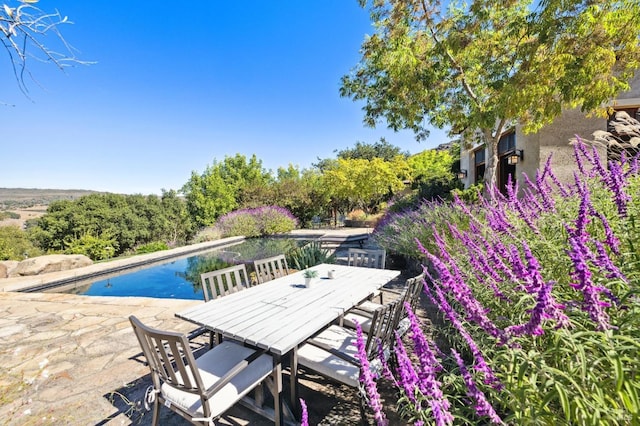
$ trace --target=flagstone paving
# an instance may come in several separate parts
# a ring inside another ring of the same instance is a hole
[[[111,297],[85,296],[57,293],[34,293],[0,292],[0,425],[108,425],[151,424],[151,412],[144,408],[144,392],[150,384],[149,373],[128,320],[129,315],[135,315],[150,326],[187,333],[193,330],[194,325],[174,317],[174,313],[202,301],[132,297]],[[302,378],[301,396],[308,401],[310,424],[355,424],[360,419],[355,391],[347,387],[327,383],[323,378],[306,373]],[[237,425],[267,425],[271,422],[239,406],[232,409],[221,419],[220,424]],[[184,425],[188,423],[168,410],[163,409],[160,423],[164,425]],[[194,350],[206,349],[207,335],[194,339]],[[392,424],[401,424],[392,411],[390,418]]]

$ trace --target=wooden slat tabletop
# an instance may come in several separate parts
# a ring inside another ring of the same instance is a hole
[[[339,317],[343,313],[371,295],[378,289],[401,273],[398,271],[325,264],[310,268],[319,271],[319,276],[311,288],[305,288],[302,271],[255,286],[237,293],[231,294],[176,313],[176,316],[204,327],[228,337],[267,349],[273,354],[284,355]],[[328,270],[335,270],[335,279],[327,279]]]

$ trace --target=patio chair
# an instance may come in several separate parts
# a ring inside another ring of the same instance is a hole
[[[288,264],[284,255],[279,255],[271,257],[253,261],[253,263],[257,281],[260,284],[289,274]]]
[[[201,283],[205,302],[233,293],[243,290],[251,286],[246,269],[245,264],[234,266],[201,274]],[[222,340],[222,336],[214,333],[210,331],[209,346],[211,348]],[[191,338],[204,334],[208,331],[203,327],[190,334]]]
[[[363,249],[349,248],[347,254],[347,266],[353,266],[368,267],[372,268],[383,269],[385,268],[386,252],[384,249]],[[382,293],[378,290],[371,295],[370,299],[379,298],[381,304],[382,302]]]
[[[205,302],[220,297],[243,290],[251,286],[247,274],[245,264],[234,266],[201,274],[201,280]]]
[[[160,406],[167,407],[194,424],[209,425],[251,391],[266,380],[277,405],[279,402],[279,395],[274,385],[276,371],[272,357],[263,350],[258,351],[230,341],[223,342],[196,359],[185,336],[179,333],[154,329],[147,326],[134,316],[128,317],[150,368],[153,389],[149,395],[149,400],[153,399],[153,414],[152,425],[158,425]]]
[[[424,284],[424,273],[406,280],[404,288],[399,295],[397,299],[400,303],[400,309],[396,310],[394,321],[394,329],[401,335],[405,333],[409,327],[409,323],[403,303],[408,302],[412,310],[415,312]],[[360,324],[364,332],[369,332],[372,313],[382,305],[372,301],[365,301],[360,304],[349,311],[343,316],[341,324],[346,327],[355,328],[356,321]]]
[[[347,266],[357,266],[384,269],[385,265],[386,252],[382,249],[363,249],[349,248],[347,254]]]
[[[357,335],[355,330],[337,325],[331,325],[319,334],[308,340],[297,350],[297,365],[315,371],[324,376],[359,390],[360,394],[360,407],[362,419],[365,420],[366,397],[360,384],[360,363],[357,357]],[[383,342],[385,356],[390,356],[390,346],[385,344],[393,334],[392,321],[396,311],[401,306],[397,300],[381,306],[372,313],[369,332],[366,336],[365,349],[372,371],[376,374],[380,372],[382,364],[378,356],[378,341]]]

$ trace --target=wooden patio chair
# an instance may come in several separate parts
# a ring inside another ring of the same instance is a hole
[[[245,264],[234,266],[201,274],[201,283],[205,302],[233,293],[243,290],[251,286],[246,269]],[[222,336],[214,333],[210,331],[209,344],[210,348],[222,340]],[[190,335],[190,338],[203,334],[207,332],[206,328],[201,328]]]
[[[201,274],[201,281],[204,294],[204,298],[205,302],[210,300],[243,290],[251,286],[246,269],[245,264],[234,266]]]
[[[383,269],[385,268],[386,252],[382,249],[363,249],[349,248],[347,254],[347,266],[357,266]]]
[[[383,269],[385,268],[386,260],[386,251],[383,249],[365,249],[349,248],[347,254],[347,266],[356,266]],[[380,290],[371,295],[371,299],[378,297],[382,304],[382,294]]]
[[[153,399],[153,412],[152,425],[158,425],[160,406],[167,407],[194,424],[209,425],[251,391],[265,381],[269,384],[269,389],[274,396],[275,403],[279,404],[279,394],[275,388],[277,370],[274,365],[273,358],[263,350],[258,351],[230,341],[223,342],[196,359],[185,336],[179,333],[154,329],[147,326],[134,316],[128,317],[150,368],[153,387],[149,399]],[[261,404],[262,397],[256,399]]]
[[[308,340],[297,350],[297,365],[313,370],[324,376],[357,389],[363,392],[359,379],[360,375],[360,363],[357,357],[357,335],[355,330],[337,325],[331,325],[319,334]],[[380,307],[373,312],[370,321],[369,333],[365,335],[365,349],[371,368],[376,374],[380,372],[382,364],[378,356],[378,341],[383,342],[385,356],[390,356],[390,347],[384,342],[390,342],[390,338],[393,334],[392,323],[395,313],[400,306],[397,300]],[[360,408],[363,421],[365,418],[366,401],[365,395],[360,393]]]
[[[421,294],[424,286],[424,273],[406,280],[404,288],[399,295],[397,299],[400,303],[400,309],[396,310],[394,321],[394,329],[402,335],[409,329],[409,323],[403,303],[408,302],[412,310],[415,312]],[[355,328],[356,321],[360,324],[364,332],[369,332],[372,314],[377,309],[382,305],[372,301],[365,301],[350,310],[343,316],[341,324],[346,327]]]
[[[257,281],[260,284],[289,274],[289,268],[284,254],[271,257],[253,261],[253,263]]]

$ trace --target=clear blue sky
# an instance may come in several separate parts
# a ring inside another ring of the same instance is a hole
[[[250,2],[197,0],[189,2],[41,0],[37,6],[46,11],[57,9],[74,23],[61,27],[66,40],[77,49],[79,58],[96,64],[71,67],[63,73],[49,65],[33,63],[31,69],[38,82],[28,82],[31,100],[20,94],[5,53],[0,53],[0,103],[0,123],[2,127],[0,187],[86,189],[125,193],[160,193],[160,189],[180,189],[194,171],[201,173],[210,164],[227,156],[256,154],[267,170],[291,164],[306,168],[319,158],[334,157],[334,151],[354,146],[357,141],[373,143],[382,137],[412,154],[448,141],[443,131],[433,131],[429,140],[417,143],[411,132],[391,132],[384,123],[374,130],[362,125],[362,104],[339,96],[340,78],[358,64],[360,47],[365,35],[373,33],[367,10],[361,9],[356,0],[288,1],[254,1]]]

